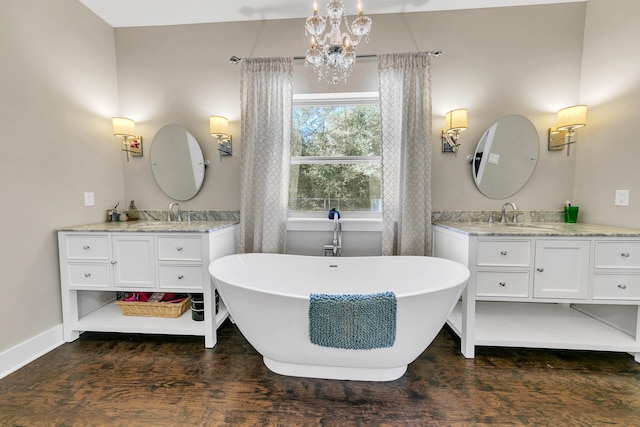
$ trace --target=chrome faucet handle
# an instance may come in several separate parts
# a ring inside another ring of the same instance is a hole
[[[171,222],[171,212],[170,209],[167,213],[167,222]]]
[[[494,222],[493,217],[493,212],[490,212],[489,215],[487,222],[491,224],[492,223]]]

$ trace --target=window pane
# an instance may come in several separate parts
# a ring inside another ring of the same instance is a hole
[[[300,164],[291,166],[291,181],[290,188],[289,209],[297,211],[328,211],[332,208],[345,211],[381,212],[380,163],[372,164]]]
[[[380,156],[380,114],[378,105],[361,105],[347,106],[342,105],[338,106],[293,107],[293,128],[291,156]]]

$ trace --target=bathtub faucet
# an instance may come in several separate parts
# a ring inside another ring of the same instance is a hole
[[[342,240],[342,235],[340,219],[340,213],[335,209],[331,209],[328,216],[330,220],[333,220],[333,235],[332,244],[324,246],[325,256],[327,256],[330,252],[334,257],[341,256]]]

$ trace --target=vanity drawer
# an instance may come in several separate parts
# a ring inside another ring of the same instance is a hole
[[[67,263],[68,286],[72,289],[79,288],[108,288],[110,285],[109,274],[110,264],[84,263]]]
[[[174,288],[181,289],[204,289],[203,268],[201,265],[197,266],[191,265],[187,266],[173,265],[159,265],[159,287],[163,289],[170,289]]]
[[[513,240],[507,241],[498,240],[494,241],[478,241],[477,246],[477,266],[506,266],[529,267],[531,259],[531,240]]]
[[[524,298],[528,297],[529,283],[529,271],[504,272],[496,271],[478,271],[476,275],[476,296],[481,297],[513,297]]]
[[[640,241],[600,241],[596,242],[595,263],[595,268],[621,268],[640,269]]]
[[[65,237],[66,257],[68,259],[79,259],[108,260],[110,251],[109,246],[109,238],[105,235],[68,235]]]
[[[192,237],[186,236],[160,236],[158,239],[158,258],[162,261],[202,261],[203,257],[202,246],[202,239],[197,236]]]
[[[604,274],[594,275],[593,286],[593,294],[592,299],[597,300],[640,300],[640,275],[636,274],[622,275]]]

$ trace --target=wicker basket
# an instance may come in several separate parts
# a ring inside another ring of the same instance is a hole
[[[161,318],[178,318],[190,308],[191,297],[187,297],[182,301],[178,303],[162,302],[135,302],[115,301],[115,303],[122,311],[123,315],[128,316],[163,317]]]

